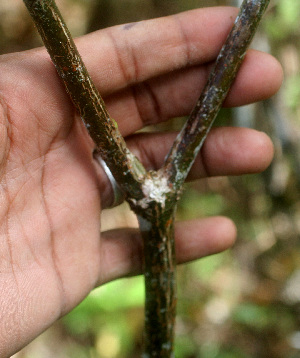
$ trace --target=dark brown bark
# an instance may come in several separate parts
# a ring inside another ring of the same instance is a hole
[[[175,209],[168,215],[161,206],[157,204],[153,206],[153,216],[151,222],[139,217],[140,226],[144,242],[144,249],[145,253],[152,253],[144,255],[145,294],[146,292],[145,307],[145,320],[144,357],[159,357],[163,358],[172,357],[174,341],[174,326],[175,322],[177,297],[176,292],[176,270],[175,253],[174,230],[174,223]]]

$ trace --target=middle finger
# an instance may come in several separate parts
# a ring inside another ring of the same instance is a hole
[[[219,127],[211,130],[206,139],[202,148],[191,169],[188,179],[193,180],[209,176],[238,175],[256,173],[265,170],[270,163],[273,157],[273,145],[269,137],[264,133],[253,129],[232,127]],[[130,149],[142,162],[148,170],[153,169],[157,170],[162,167],[166,155],[169,151],[174,141],[177,133],[143,133],[130,136],[127,142]]]
[[[147,125],[153,125],[168,120],[169,118],[187,115],[191,110],[195,104],[206,82],[211,65],[206,65],[189,68],[152,79],[125,89],[104,98],[110,114],[118,123],[121,132],[124,137],[133,133]],[[282,73],[279,64],[276,59],[269,55],[258,51],[249,51],[228,95],[224,103],[225,106],[238,106],[265,99],[276,93],[280,86],[282,81]]]

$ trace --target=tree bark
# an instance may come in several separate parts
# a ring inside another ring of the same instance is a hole
[[[166,358],[173,357],[174,333],[174,326],[175,322],[177,297],[176,292],[176,266],[175,253],[174,230],[175,207],[169,214],[161,206],[157,204],[153,206],[153,216],[151,221],[139,218],[140,227],[144,242],[144,249],[145,253],[144,260],[145,291],[146,295],[145,304],[145,319],[144,358],[157,357]]]

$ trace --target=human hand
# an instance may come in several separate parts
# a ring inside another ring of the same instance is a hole
[[[100,233],[100,211],[113,201],[110,185],[106,176],[92,159],[93,145],[64,89],[45,50],[38,49],[0,57],[0,129],[1,214],[0,277],[2,292],[0,300],[0,357],[7,357],[20,349],[55,321],[73,308],[96,286],[119,277],[141,272],[141,240],[135,230],[122,230]],[[189,113],[204,85],[211,63],[216,57],[232,25],[237,10],[230,8],[212,8],[192,11],[174,16],[106,29],[77,39],[77,46],[96,85],[104,98],[111,116],[115,119],[130,148],[141,160],[147,168],[159,169],[175,137],[175,133],[133,134],[147,124],[154,124]],[[272,144],[265,134],[253,130],[238,128],[217,128],[209,134],[202,151],[191,172],[190,179],[216,175],[233,175],[262,171],[270,163],[273,153]],[[236,106],[267,98],[277,91],[282,81],[282,73],[279,64],[271,56],[250,50],[225,103],[228,106]],[[178,224],[176,231],[178,261],[183,262],[226,249],[234,242],[235,226],[229,219],[218,217]]]

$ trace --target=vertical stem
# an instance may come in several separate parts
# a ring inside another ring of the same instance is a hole
[[[174,236],[174,224],[175,208],[173,208],[170,215],[165,213],[161,206],[155,204],[153,219],[151,222],[140,217],[139,218],[140,227],[144,241],[144,249],[145,253],[144,264],[145,286],[146,295],[145,308],[145,337],[143,358],[151,358],[153,357],[166,358],[174,357],[173,353],[174,339],[174,331],[176,311],[176,303],[177,299],[176,292],[176,266]]]

